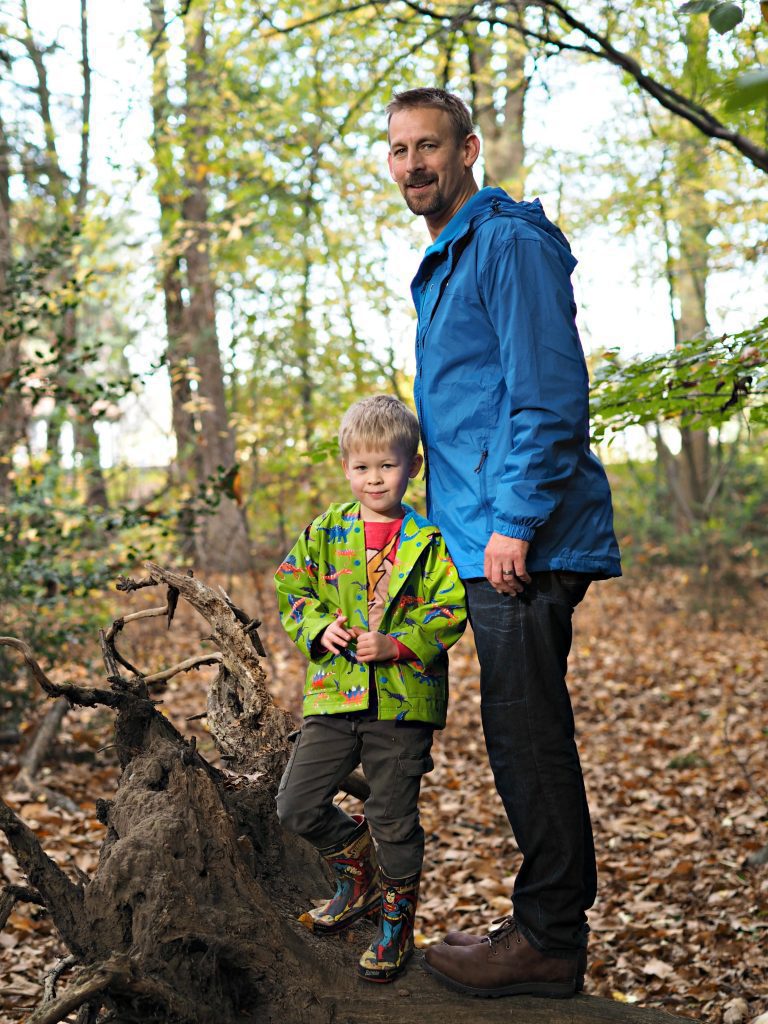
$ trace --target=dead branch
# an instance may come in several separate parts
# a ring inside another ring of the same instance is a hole
[[[20,867],[51,913],[57,927],[68,946],[79,958],[87,952],[80,936],[79,922],[83,907],[83,890],[74,884],[45,852],[34,834],[0,797],[0,828],[5,834]]]
[[[86,967],[64,994],[51,1002],[47,1002],[31,1014],[26,1024],[57,1024],[79,1007],[126,976],[125,970],[120,968],[114,963]]]
[[[76,813],[78,808],[66,795],[59,793],[40,783],[37,779],[38,772],[58,734],[63,719],[69,709],[69,702],[61,697],[48,709],[31,743],[20,759],[20,769],[15,781],[16,787],[27,790],[32,796],[43,796],[49,805],[59,807],[70,813]]]
[[[116,589],[121,592],[130,593],[146,587],[153,587],[159,585],[157,581],[151,578],[142,579],[137,581],[123,575],[119,575]]]
[[[102,998],[100,997],[83,1003],[80,1007],[76,1018],[75,1019],[75,1024],[97,1024],[97,1018],[103,1002]]]
[[[141,671],[127,660],[116,647],[116,637],[124,628],[127,623],[141,619],[164,616],[169,614],[170,603],[164,606],[141,610],[118,618],[107,631],[100,631],[100,640],[103,656],[108,668],[108,679],[117,674],[117,662],[137,677],[145,675]]]
[[[45,902],[40,894],[35,890],[28,887],[13,885],[7,885],[0,892],[0,931],[4,928],[11,913],[17,902],[29,902],[45,907]]]
[[[27,784],[31,786],[48,751],[59,730],[61,723],[69,708],[69,703],[63,698],[58,698],[48,710],[31,743],[20,759],[20,775]]]
[[[56,986],[61,975],[78,962],[76,957],[70,955],[59,960],[47,974],[45,980],[43,991],[43,1002],[46,1003],[53,1001],[56,997]]]
[[[212,733],[222,754],[228,757],[231,767],[240,772],[250,774],[263,770],[269,778],[279,777],[279,767],[284,764],[286,739],[295,726],[290,713],[274,704],[266,685],[266,676],[257,651],[261,645],[256,631],[254,618],[232,604],[226,594],[220,595],[193,577],[146,562],[146,567],[152,578],[178,590],[180,595],[212,626],[212,640],[221,651],[222,667],[209,692],[208,721]]]
[[[89,707],[104,705],[114,708],[123,707],[129,699],[136,699],[132,694],[88,687],[82,687],[71,684],[56,684],[51,681],[34,657],[30,648],[26,643],[14,637],[0,636],[0,646],[10,646],[21,653],[35,680],[49,697],[65,697],[70,705],[76,704]]]
[[[340,784],[340,790],[357,799],[363,801],[367,799],[370,794],[370,788],[361,770],[355,770],[346,777]]]
[[[156,673],[144,677],[144,682],[149,685],[165,682],[177,674],[208,665],[215,664],[221,664],[223,660],[222,654],[216,651],[211,654],[191,657],[182,662]]]
[[[234,604],[221,586],[218,586],[227,604],[239,622],[243,624],[244,632],[251,637],[253,645],[260,657],[267,657],[267,653],[263,646],[257,631],[262,624],[260,619],[251,619],[244,611]]]

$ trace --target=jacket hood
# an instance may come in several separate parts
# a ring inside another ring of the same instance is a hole
[[[501,214],[526,221],[547,234],[570,254],[570,246],[563,232],[547,218],[540,200],[516,202],[503,189],[495,187],[486,187],[478,191],[454,216],[435,241],[425,252],[425,257],[441,252],[457,237],[464,233],[465,228],[475,228],[490,218]]]

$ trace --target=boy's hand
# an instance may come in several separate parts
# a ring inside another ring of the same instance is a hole
[[[398,657],[399,651],[397,644],[391,637],[379,632],[361,632],[357,634],[356,653],[357,660],[362,663],[390,661]]]
[[[337,619],[325,629],[320,640],[320,645],[328,651],[334,654],[338,654],[341,649],[346,647],[353,634],[343,626],[347,620],[347,616],[338,615]]]

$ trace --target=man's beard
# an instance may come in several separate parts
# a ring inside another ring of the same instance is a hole
[[[431,215],[439,212],[445,207],[445,199],[438,184],[436,188],[425,193],[412,193],[407,184],[403,191],[403,195],[407,205],[411,212],[417,215]],[[434,179],[430,184],[436,183],[438,179]]]

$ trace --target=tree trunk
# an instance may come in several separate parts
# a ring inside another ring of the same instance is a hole
[[[678,143],[675,164],[676,188],[674,222],[678,238],[677,258],[668,262],[668,279],[672,300],[675,345],[704,334],[709,329],[706,306],[709,253],[708,236],[711,226],[706,215],[706,193],[708,149],[692,129],[687,129]],[[676,476],[676,487],[670,488],[676,503],[679,524],[686,529],[705,515],[705,503],[710,490],[712,469],[708,431],[684,422],[680,425],[681,451],[673,463],[667,461],[666,465]],[[706,65],[707,55],[708,31],[703,20],[691,19],[687,37],[687,53],[685,75],[695,92],[698,68]]]
[[[522,38],[508,31],[502,38],[491,33],[481,36],[475,32],[467,37],[468,54],[473,101],[473,113],[482,134],[484,169],[483,186],[502,186],[517,200],[523,197],[525,174],[524,167],[525,149],[523,137],[524,105],[528,82],[524,66],[528,51]],[[494,56],[503,56],[504,70],[500,73],[492,68],[492,60]],[[519,6],[518,15],[523,18],[525,3]]]
[[[75,237],[80,230],[85,213],[89,184],[89,155],[92,88],[88,40],[88,19],[87,0],[79,0],[82,80],[82,95],[80,117],[80,148],[76,190],[73,197],[68,194],[67,177],[59,159],[51,109],[51,98],[43,51],[35,40],[26,4],[22,3],[22,18],[26,31],[24,42],[36,74],[39,112],[43,127],[50,184],[49,188],[57,227],[70,223]],[[75,449],[83,458],[87,502],[104,508],[108,507],[107,489],[101,465],[98,436],[95,429],[96,418],[89,409],[79,409],[71,416]],[[59,446],[62,421],[71,414],[67,407],[51,411],[47,427],[47,448],[53,462],[59,462]],[[75,349],[79,335],[78,307],[69,307],[63,314],[60,331],[67,347]],[[70,253],[60,269],[64,277],[75,276],[77,257]]]
[[[223,371],[216,322],[216,289],[210,256],[206,162],[207,132],[205,116],[212,88],[206,66],[207,49],[206,6],[190,8],[185,17],[185,46],[186,92],[184,147],[184,195],[182,209],[185,244],[183,251],[189,300],[184,312],[186,346],[193,359],[197,373],[196,415],[199,422],[198,445],[202,482],[218,478],[222,471],[232,470],[236,461],[234,435],[229,423]],[[241,572],[253,566],[244,511],[231,498],[221,495],[220,503],[213,513],[205,516],[197,533],[197,562],[203,567],[228,572]]]
[[[709,223],[702,223],[695,210],[702,209],[704,196],[697,195],[698,190],[688,184],[679,191],[686,198],[679,222],[681,256],[676,289],[680,312],[675,324],[675,344],[704,334],[709,329],[706,308],[706,292],[708,269],[708,248],[707,238],[710,228]],[[697,518],[702,517],[711,479],[711,458],[708,431],[681,424],[680,477],[687,501]],[[706,151],[696,163],[706,163]]]
[[[10,386],[19,366],[20,352],[18,336],[10,324],[0,331],[0,505],[8,502],[13,491],[12,474],[14,449],[20,438],[24,436],[25,427],[21,413],[22,407],[18,391]],[[12,313],[14,302],[10,278],[12,259],[11,226],[11,204],[9,190],[10,168],[10,152],[3,121],[0,116],[0,308],[6,316]]]
[[[161,255],[162,279],[167,340],[166,359],[170,380],[172,407],[172,422],[177,448],[175,463],[176,476],[181,483],[192,484],[200,478],[201,470],[198,457],[192,406],[193,392],[191,386],[192,375],[190,354],[186,346],[182,276],[178,231],[181,219],[181,182],[174,163],[170,134],[169,114],[172,108],[168,95],[169,85],[167,63],[168,44],[164,4],[150,0],[149,5],[151,19],[153,72],[152,77],[152,147],[157,179],[156,191],[160,210],[160,231],[163,250]]]
[[[524,998],[475,1002],[446,990],[419,970],[419,952],[406,974],[391,985],[363,985],[356,976],[356,961],[374,933],[370,924],[355,925],[347,941],[314,936],[295,920],[315,897],[330,893],[330,880],[317,853],[304,842],[281,833],[273,801],[285,761],[290,715],[273,705],[265,688],[255,621],[196,579],[149,564],[150,581],[168,585],[167,606],[122,617],[101,637],[110,689],[53,685],[24,643],[9,637],[0,642],[21,652],[44,691],[78,706],[105,705],[116,710],[115,741],[123,772],[114,800],[97,802],[98,814],[108,829],[94,876],[75,885],[46,854],[29,828],[0,800],[0,825],[33,889],[10,887],[0,896],[0,927],[17,898],[45,904],[74,959],[76,973],[60,996],[54,994],[27,1019],[29,1024],[53,1024],[78,1008],[92,1021],[102,1006],[120,1024],[263,1024],[285,1020],[297,1024],[375,1024],[403,1020],[440,1024],[447,1020],[533,1024],[577,1024],[581,1022],[668,1024],[683,1018],[587,996],[561,1001]],[[209,724],[235,772],[223,772],[211,767],[153,705],[143,675],[120,678],[115,637],[132,620],[154,614],[171,618],[179,595],[207,620],[223,666],[209,697]],[[132,591],[138,584],[123,579],[119,588]]]
[[[314,333],[310,318],[313,263],[312,258],[312,232],[316,202],[313,196],[313,190],[316,183],[319,153],[316,145],[308,162],[305,190],[301,201],[302,209],[301,231],[302,245],[300,258],[301,282],[295,326],[296,348],[299,376],[299,408],[304,451],[309,452],[312,448],[315,426],[314,404],[315,400],[315,383],[312,366],[312,359],[314,347]],[[310,505],[319,502],[318,477],[309,458],[304,458],[298,482]]]
[[[85,500],[88,507],[107,509],[109,504],[106,482],[101,463],[99,438],[96,429],[96,420],[88,410],[78,411],[73,421],[75,449],[81,456],[83,461],[82,468],[85,478]]]

